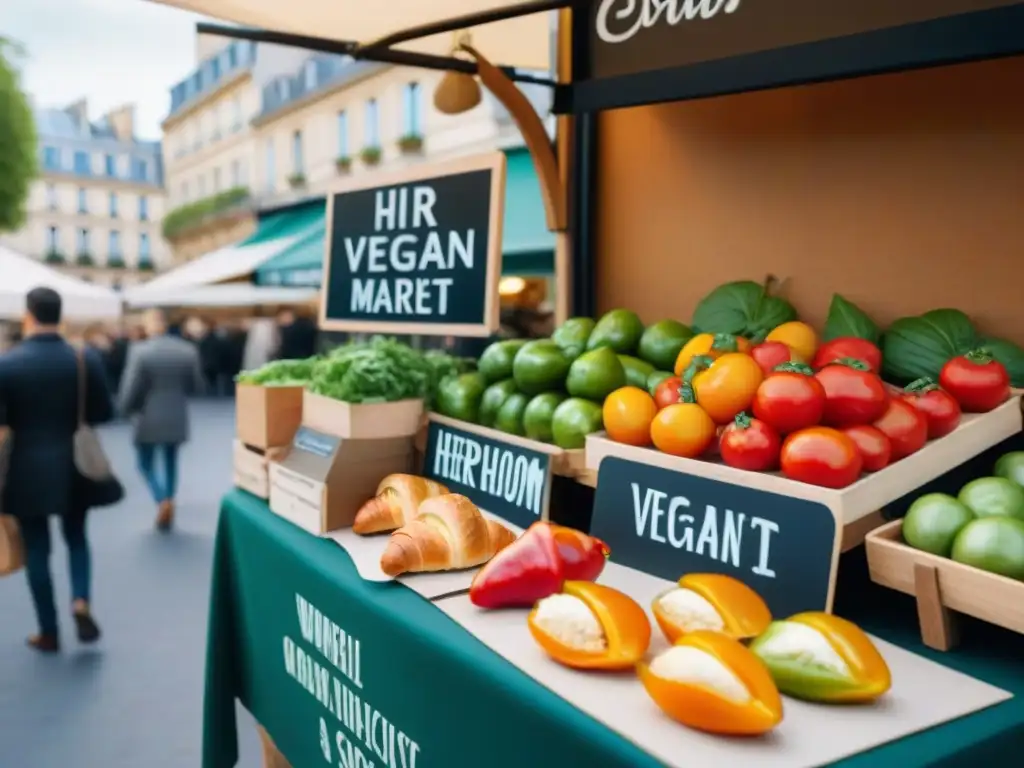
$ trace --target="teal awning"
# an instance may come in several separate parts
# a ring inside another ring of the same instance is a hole
[[[524,147],[507,151],[507,175],[503,235],[502,275],[543,276],[553,274],[554,236],[547,228],[539,182],[528,150]],[[262,265],[255,273],[255,282],[260,285],[299,287],[317,287],[321,284],[326,232],[324,205],[322,201],[301,211],[291,210],[271,215],[262,221],[255,237],[277,238],[283,236],[281,229],[287,227],[287,234],[302,234],[300,239]]]
[[[323,229],[326,212],[326,205],[325,200],[316,200],[311,202],[272,213],[260,219],[258,223],[257,231],[247,239],[241,242],[238,246],[248,246],[286,237],[303,236],[312,228],[318,225]]]

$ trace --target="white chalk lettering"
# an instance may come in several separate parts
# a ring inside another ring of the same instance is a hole
[[[641,30],[650,28],[661,22],[669,26],[676,26],[685,21],[712,19],[720,14],[732,14],[739,10],[742,0],[601,0],[596,16],[596,31],[599,38],[606,44],[617,44],[625,42],[636,36]],[[614,17],[615,32],[610,27],[610,17]]]

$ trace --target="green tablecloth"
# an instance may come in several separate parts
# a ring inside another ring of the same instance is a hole
[[[239,700],[266,729],[294,768],[319,766],[409,768],[432,766],[507,768],[562,766],[654,768],[658,762],[510,665],[417,595],[397,584],[363,582],[346,554],[332,542],[316,539],[271,514],[263,502],[237,490],[224,498],[217,535],[210,609],[204,720],[204,768],[228,768],[237,762],[235,699]],[[1011,765],[1012,748],[1024,746],[1024,637],[973,622],[965,628],[963,645],[951,654],[934,654],[919,646],[913,601],[869,583],[862,555],[855,553],[842,564],[838,610],[875,634],[1013,692],[1020,698],[843,761],[844,768],[962,765],[987,759],[994,765]]]

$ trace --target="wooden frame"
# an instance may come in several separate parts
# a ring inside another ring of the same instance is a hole
[[[957,643],[956,618],[954,611],[965,614],[1013,631],[1024,634],[1024,583],[910,547],[902,540],[902,520],[896,520],[870,533],[865,541],[870,577],[876,583],[915,597],[924,645],[945,652]]]
[[[499,328],[500,322],[500,304],[498,289],[501,272],[503,221],[506,181],[506,158],[503,152],[489,152],[444,163],[418,166],[385,174],[372,174],[368,177],[337,185],[328,192],[326,215],[328,229],[325,239],[325,255],[319,314],[320,329],[334,331],[445,336],[487,336]],[[333,220],[334,199],[337,195],[434,179],[485,170],[491,172],[491,190],[486,269],[484,316],[480,323],[377,322],[378,321],[333,319],[327,317],[327,295],[330,288],[331,262],[335,230]]]

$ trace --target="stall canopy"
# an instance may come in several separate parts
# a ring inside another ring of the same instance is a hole
[[[507,175],[503,232],[503,275],[532,276],[547,276],[553,274],[554,236],[546,227],[544,209],[537,176],[528,150],[524,147],[507,151]],[[254,276],[255,282],[261,286],[320,287],[323,263],[326,250],[326,225],[322,218],[318,226],[311,226],[305,234],[257,269]]]
[[[88,283],[57,271],[29,257],[0,245],[0,318],[18,318],[24,313],[26,293],[35,287],[49,287],[61,294],[63,302],[63,315],[71,320],[107,320],[119,317],[122,310],[122,299],[120,294],[108,288]]]
[[[301,304],[315,300],[320,292],[314,288],[276,287],[260,286],[249,283],[227,283],[171,290],[158,298],[150,299],[137,299],[132,305],[138,308],[144,308],[150,306],[171,306],[181,308],[227,308]]]
[[[322,200],[267,215],[261,219],[256,232],[245,240],[210,253],[159,276],[142,286],[126,293],[127,304],[135,307],[150,306],[182,306],[178,302],[191,290],[249,278],[261,265],[278,255],[303,238],[313,229],[323,226],[324,208]],[[251,303],[277,303],[272,301],[260,301],[255,293]]]
[[[368,44],[412,28],[461,17],[498,12],[508,8],[526,5],[544,8],[545,3],[510,2],[506,0],[391,0],[372,2],[352,0],[293,0],[284,4],[278,0],[155,0],[162,3],[237,24],[310,37]],[[546,12],[536,12],[528,15],[475,26],[470,31],[473,43],[493,61],[509,66],[545,70],[549,67],[551,42],[549,19]],[[449,55],[453,42],[452,33],[441,33],[395,45],[396,50],[438,55]]]

